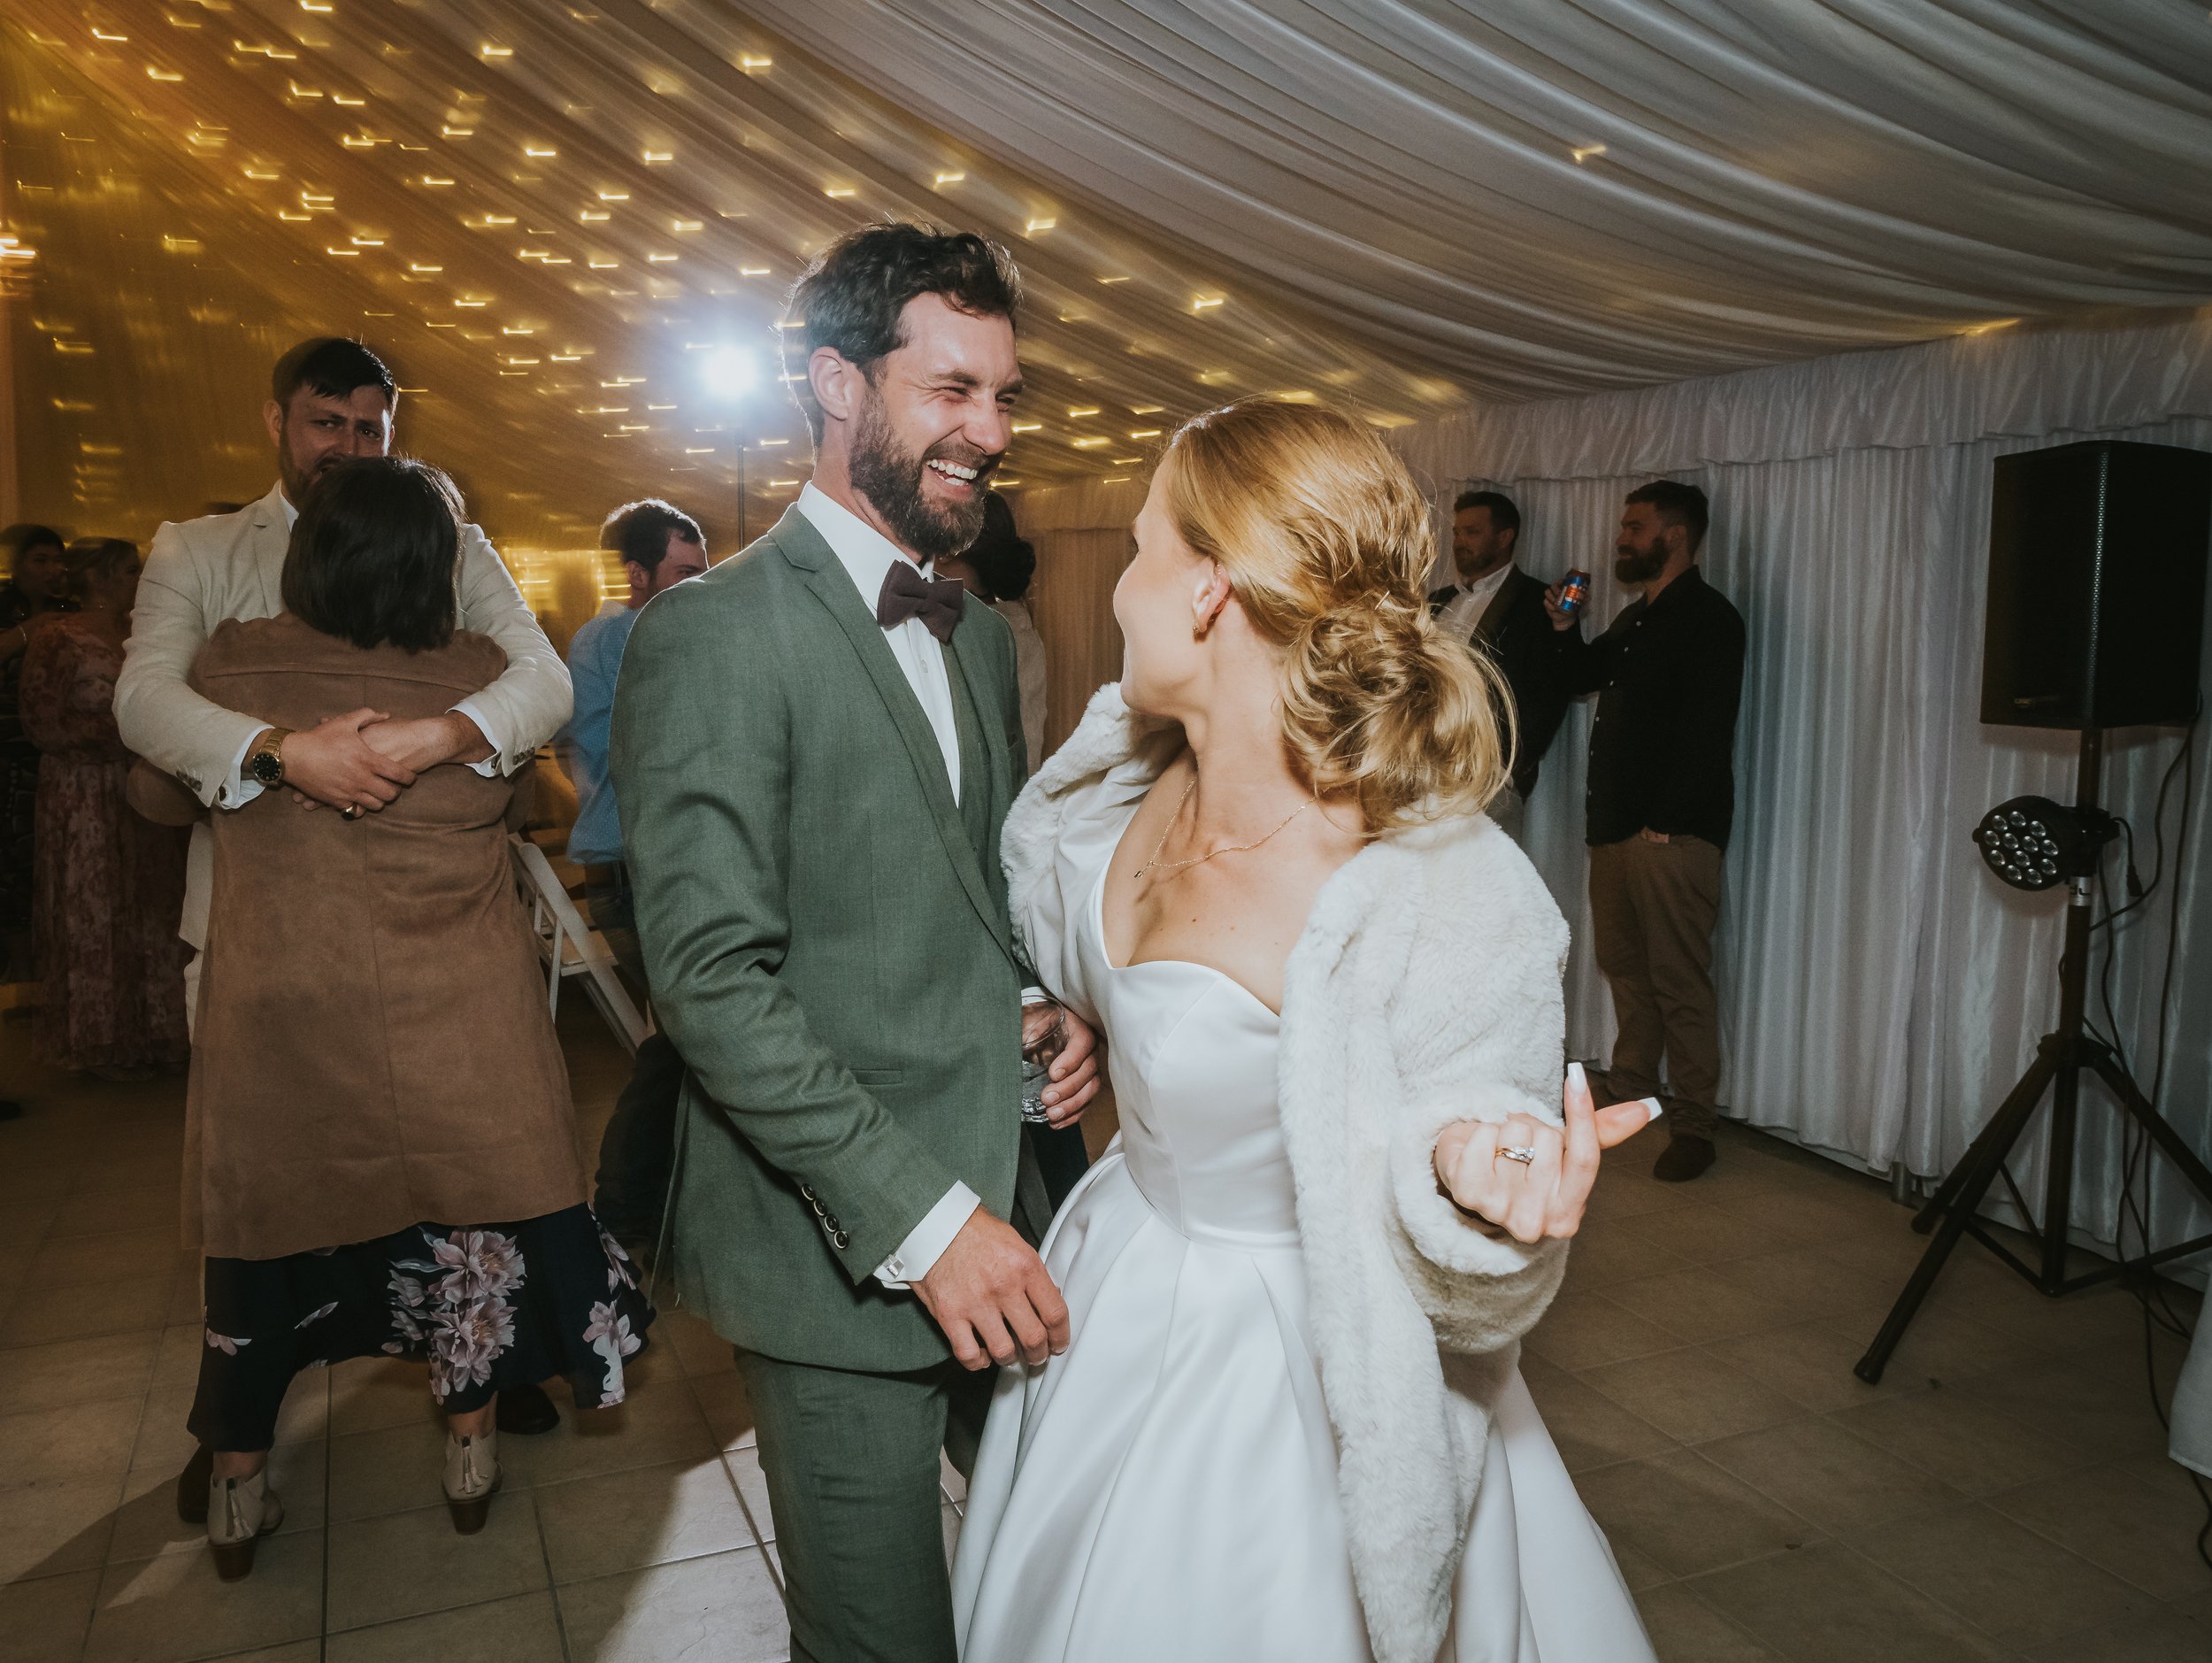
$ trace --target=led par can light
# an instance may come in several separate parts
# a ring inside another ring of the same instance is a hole
[[[1990,809],[1971,834],[1991,871],[2008,886],[2031,891],[2046,889],[2093,872],[2103,844],[2117,831],[2115,821],[2099,812],[2073,809],[2047,797],[2029,796],[2014,798]]]

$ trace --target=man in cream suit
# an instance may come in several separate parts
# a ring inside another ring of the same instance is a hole
[[[509,655],[502,679],[439,719],[380,723],[373,711],[353,711],[305,733],[277,734],[255,719],[222,709],[188,689],[185,679],[209,635],[224,620],[270,618],[280,611],[280,579],[298,504],[321,472],[350,457],[388,453],[397,389],[388,367],[363,344],[328,337],[298,344],[277,364],[265,419],[278,457],[280,481],[264,498],[235,512],[162,525],[152,540],[113,707],[125,744],[173,776],[215,812],[234,809],[275,784],[345,812],[375,812],[396,797],[421,770],[447,762],[468,763],[487,774],[518,771],[570,714],[569,676],[481,530],[464,527],[459,574],[462,627],[491,635]],[[203,946],[211,872],[207,837],[195,835],[181,935],[196,950]]]
[[[930,567],[973,542],[1020,388],[1011,263],[979,237],[879,224],[849,235],[824,252],[792,298],[800,391],[817,446],[813,481],[773,529],[737,556],[654,598],[641,612],[623,659],[612,722],[611,770],[656,1011],[687,1065],[668,1265],[685,1299],[732,1343],[754,1413],[798,1663],[955,1663],[955,1636],[940,1516],[939,1460],[951,1420],[979,1410],[990,1363],[1040,1362],[1068,1343],[1067,1308],[1033,1248],[1016,1230],[1022,1051],[1054,1025],[1049,1006],[1024,1012],[1025,966],[1010,931],[998,833],[1025,770],[1013,639],[1005,621]],[[1094,1036],[1071,1012],[1046,1103],[1055,1122],[1071,1123],[1095,1089]]]
[[[363,344],[341,338],[317,338],[297,344],[276,364],[264,419],[278,456],[279,482],[264,498],[241,510],[158,527],[141,581],[113,710],[125,744],[177,779],[215,813],[237,809],[265,789],[285,788],[348,815],[381,810],[426,769],[450,762],[508,774],[522,767],[571,713],[570,678],[488,540],[473,524],[462,530],[458,577],[461,627],[490,635],[507,652],[508,668],[498,681],[441,717],[388,722],[368,709],[345,713],[306,732],[285,733],[216,704],[188,689],[186,678],[209,636],[223,620],[270,618],[282,610],[280,581],[298,504],[324,470],[352,457],[388,453],[397,387],[388,367]],[[203,825],[192,837],[180,935],[195,951],[187,975],[187,1014],[193,1012],[212,883],[211,841]],[[557,1420],[549,1402],[535,1389],[500,1397],[502,1430],[545,1430]],[[206,1497],[204,1450],[180,1483],[180,1510]]]

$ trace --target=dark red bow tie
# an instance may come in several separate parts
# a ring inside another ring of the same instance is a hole
[[[912,618],[918,618],[941,643],[949,642],[963,614],[966,596],[961,581],[948,578],[929,579],[904,559],[895,559],[887,573],[876,605],[875,616],[879,627],[888,630]]]

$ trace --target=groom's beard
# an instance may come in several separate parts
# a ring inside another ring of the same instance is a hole
[[[903,450],[890,427],[879,400],[871,397],[865,403],[855,427],[849,471],[854,489],[874,506],[904,546],[927,562],[963,553],[982,531],[986,510],[985,489],[1000,458],[978,452],[956,440],[944,441],[918,454]],[[933,457],[979,470],[970,504],[933,506],[924,497],[924,470]]]

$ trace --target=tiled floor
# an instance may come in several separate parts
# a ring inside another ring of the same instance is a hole
[[[1953,1659],[2176,1663],[2212,1657],[2212,1577],[2193,1551],[2203,1510],[2164,1447],[2147,1396],[2138,1307],[2116,1291],[2047,1303],[1973,1250],[1962,1250],[1878,1390],[1848,1372],[1922,1245],[1881,1186],[1766,1138],[1730,1131],[1720,1166],[1693,1186],[1670,1189],[1641,1176],[1652,1151],[1632,1144],[1609,1163],[1560,1300],[1527,1343],[1524,1371],[1593,1512],[1609,1535],[1668,1663],[1948,1663]],[[627,1405],[538,1440],[506,1440],[509,1482],[480,1536],[457,1538],[439,1502],[437,1430],[418,1368],[365,1360],[301,1379],[288,1405],[273,1467],[289,1515],[247,1582],[224,1587],[170,1500],[201,1339],[193,1267],[173,1244],[181,1092],[176,1082],[132,1088],[67,1082],[33,1067],[20,1022],[0,1022],[0,1077],[33,1103],[26,1120],[0,1127],[0,1655],[12,1663],[186,1659],[572,1663],[764,1663],[787,1655],[775,1553],[744,1400],[724,1346],[683,1312],[663,1316]],[[625,1061],[577,1001],[563,1023],[588,1145],[624,1074]],[[2154,1354],[2169,1390],[2181,1349],[2161,1338]]]

